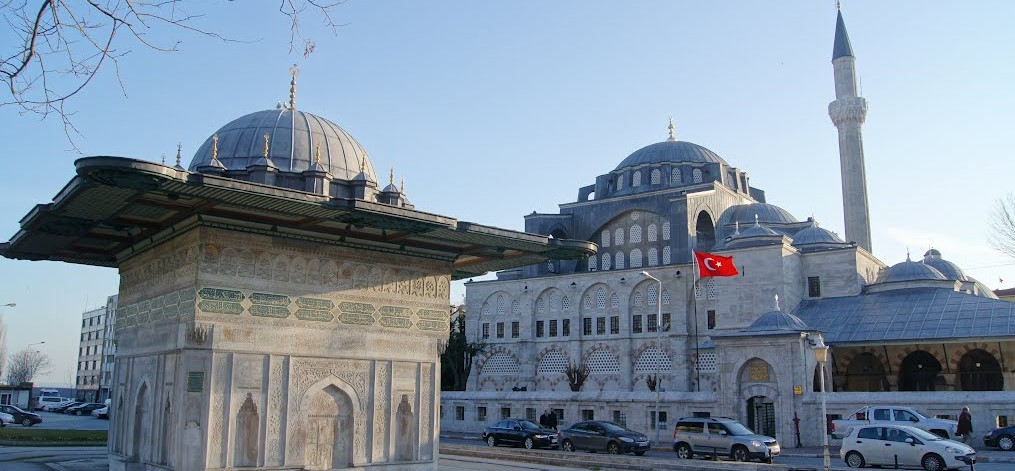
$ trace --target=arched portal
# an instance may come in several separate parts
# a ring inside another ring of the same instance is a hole
[[[1004,383],[1001,366],[993,355],[981,349],[974,349],[964,354],[959,363],[959,377],[962,391],[1000,391],[1004,389]]]
[[[874,392],[883,391],[887,391],[887,380],[884,367],[881,361],[874,355],[868,352],[864,352],[855,356],[849,363],[846,369],[846,378],[845,391],[851,391]]]
[[[307,408],[307,421],[305,455],[305,467],[309,470],[322,470],[352,467],[352,448],[354,436],[352,401],[347,394],[333,385],[312,393]]]
[[[696,249],[702,251],[707,251],[712,249],[715,244],[715,227],[711,217],[706,211],[702,211],[698,214],[695,227],[696,233]]]
[[[135,404],[133,429],[130,456],[137,461],[141,461],[142,457],[142,453],[147,451],[144,446],[148,441],[149,432],[151,424],[148,388],[146,383],[142,383],[137,394]]]
[[[396,441],[395,460],[400,462],[411,461],[415,460],[416,445],[418,444],[416,421],[407,394],[403,394],[397,407],[396,416],[395,433]]]
[[[751,428],[754,432],[758,434],[772,437],[776,437],[775,405],[773,400],[764,396],[756,396],[749,398],[746,404],[747,410],[747,426]]]
[[[918,350],[911,353],[904,358],[901,365],[899,375],[899,391],[934,391],[936,388],[936,383],[938,376],[942,370],[940,362],[931,354],[923,350]]]

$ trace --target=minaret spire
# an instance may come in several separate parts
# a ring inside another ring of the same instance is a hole
[[[872,251],[869,213],[862,136],[862,126],[866,118],[867,108],[866,100],[858,95],[858,79],[855,67],[855,58],[846,30],[841,11],[837,11],[837,17],[832,58],[836,99],[830,103],[828,109],[830,118],[838,130],[838,137],[844,214],[845,232],[847,240],[855,243],[869,252]]]

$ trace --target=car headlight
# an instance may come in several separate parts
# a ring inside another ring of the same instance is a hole
[[[538,434],[534,436],[534,438],[539,439],[544,439],[548,438],[548,435],[547,435]]]
[[[985,436],[992,436],[994,434],[994,430],[991,430],[987,432],[986,431]]]
[[[949,453],[954,453],[963,454],[967,453],[967,450],[950,446],[946,446],[945,451]]]
[[[627,437],[619,437],[620,440],[627,443],[633,443],[635,440],[631,438]]]
[[[763,444],[761,441],[755,440],[753,440],[750,442],[751,446],[752,446],[756,448],[760,448],[764,445]]]

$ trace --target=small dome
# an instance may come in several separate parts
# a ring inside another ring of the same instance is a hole
[[[924,258],[939,258],[941,257],[941,253],[937,249],[931,248],[924,254]]]
[[[847,244],[838,235],[826,229],[819,227],[816,223],[812,223],[812,225],[797,232],[793,237],[793,245],[797,246],[817,244]]]
[[[727,164],[720,156],[706,148],[689,142],[673,140],[668,140],[646,146],[632,153],[617,166],[615,170],[646,164],[667,163],[714,163]]]
[[[785,224],[798,222],[795,217],[783,208],[768,203],[752,203],[730,206],[721,214],[716,225],[717,231],[722,231],[721,238],[731,236],[734,232],[733,225],[738,222],[742,228],[746,226],[752,226],[757,222],[764,224]]]
[[[809,331],[810,329],[801,319],[792,314],[786,313],[779,310],[774,310],[763,315],[753,322],[751,326],[744,331],[747,332],[778,332],[782,331],[791,332]]]
[[[760,224],[761,223],[756,223],[755,225],[744,231],[736,238],[764,237],[767,236],[778,236],[783,235],[775,231]]]
[[[972,281],[956,264],[941,258],[941,254],[938,250],[931,248],[924,255],[923,263],[936,269],[949,280]]]
[[[904,281],[919,280],[948,280],[940,271],[923,263],[908,260],[892,266],[882,271],[878,276],[875,283],[880,283]]]
[[[264,135],[268,134],[269,160],[281,172],[299,173],[308,170],[325,170],[338,180],[351,180],[364,169],[369,180],[376,182],[376,175],[367,153],[353,137],[336,124],[328,120],[306,112],[282,108],[252,113],[234,120],[218,130],[217,159],[227,170],[244,170],[249,166],[258,164],[264,153]],[[212,165],[212,152],[214,145],[214,136],[208,138],[196,153],[189,167],[189,171],[196,171],[199,167]],[[315,166],[318,154],[321,165]]]

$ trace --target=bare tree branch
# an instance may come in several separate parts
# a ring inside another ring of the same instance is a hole
[[[991,245],[997,250],[1015,259],[1015,193],[1009,193],[1006,197],[1002,198],[997,201],[990,225],[991,231],[988,235],[988,239]]]
[[[47,374],[51,371],[51,363],[47,354],[37,350],[30,350],[26,348],[10,355],[7,365],[6,374],[7,384],[16,385],[25,382],[31,382],[35,377]]]

